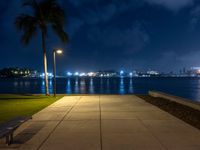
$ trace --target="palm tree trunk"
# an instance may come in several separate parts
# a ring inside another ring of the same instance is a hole
[[[43,55],[43,59],[44,63],[43,61],[44,65],[44,73],[45,77],[44,75],[45,79],[45,93],[47,97],[49,94],[48,81],[47,66],[47,62],[46,51],[45,38],[45,34],[46,33],[42,32],[42,41]]]

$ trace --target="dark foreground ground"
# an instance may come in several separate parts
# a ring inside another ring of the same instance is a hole
[[[80,95],[78,96],[65,96],[46,108],[33,115],[33,118],[24,124],[15,132],[14,139],[14,143],[8,147],[4,143],[0,144],[0,148],[12,150],[18,149],[23,150],[37,149],[38,150],[87,150],[200,150],[200,130],[188,124],[142,99],[134,95]]]
[[[193,126],[199,129],[200,129],[200,111],[196,110],[192,108],[175,102],[162,98],[157,98],[147,95],[137,95],[141,98],[147,102],[152,104],[169,113],[180,119]]]

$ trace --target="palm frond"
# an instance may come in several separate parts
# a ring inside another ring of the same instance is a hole
[[[22,6],[28,6],[32,8],[34,10],[32,11],[37,11],[38,9],[38,2],[37,4],[36,0],[23,0]]]
[[[63,27],[65,22],[65,15],[64,10],[59,7],[55,7],[51,8],[51,9],[49,13],[48,18],[47,18],[50,23],[54,23],[59,24]]]
[[[41,9],[42,9],[43,16],[46,22],[47,21],[49,23],[55,23],[59,24],[58,23],[63,26],[65,21],[65,15],[64,11],[58,4],[55,0],[45,0],[39,4]]]
[[[65,32],[61,26],[57,25],[52,25],[52,28],[54,31],[58,36],[62,42],[67,43],[69,42],[69,38],[67,33]]]
[[[16,28],[20,30],[26,30],[33,26],[36,26],[37,24],[37,19],[34,17],[29,15],[23,14],[22,14],[16,18],[15,23]]]
[[[40,29],[43,35],[47,36],[47,31],[48,25],[51,25],[53,29],[59,37],[63,42],[68,42],[68,36],[64,31],[65,15],[64,11],[59,5],[56,0],[23,0],[23,6],[27,6],[31,8],[33,12],[32,15],[33,16],[26,14],[22,14],[16,18],[15,23],[16,28],[22,31],[23,31],[23,35],[22,39],[23,43],[27,44],[32,36],[35,34],[37,29]]]
[[[31,28],[30,29],[30,30],[26,32],[25,31],[21,39],[22,43],[24,43],[26,46],[28,44],[31,38],[33,38],[33,37],[36,33],[36,27],[35,29]]]
[[[22,6],[31,6],[36,4],[36,1],[34,0],[22,0]]]
[[[36,18],[32,16],[24,14],[21,14],[21,15],[17,17],[15,21],[15,25],[17,29],[23,31],[24,33],[22,34],[24,34],[22,38],[22,42],[25,44],[29,44],[28,43],[32,35],[33,36],[36,32],[38,23]]]

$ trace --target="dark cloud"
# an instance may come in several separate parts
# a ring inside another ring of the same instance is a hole
[[[196,28],[200,21],[200,6],[198,5],[193,9],[191,11],[191,18],[190,23],[192,31],[193,30]]]
[[[101,29],[99,28],[92,28],[89,33],[88,36],[90,41],[94,43],[96,45],[101,45],[102,48],[113,49],[117,50],[122,51],[121,54],[128,55],[133,54],[143,49],[149,42],[149,36],[143,28],[141,24],[139,23],[130,23],[133,24],[129,27],[124,29],[120,29],[112,26]]]
[[[51,31],[47,41],[49,66],[51,67],[52,49],[60,46],[66,49],[65,55],[58,60],[58,70],[86,70],[111,69],[117,69],[124,68],[128,69],[139,68],[145,69],[149,68],[161,70],[176,70],[184,66],[196,66],[200,65],[198,57],[200,45],[198,43],[200,32],[199,28],[200,14],[199,2],[192,0],[105,0],[59,0],[67,13],[68,19],[65,28],[68,32],[70,36],[70,42],[68,46],[62,45]],[[28,11],[21,8],[21,0],[8,0],[0,5],[1,14],[0,15],[1,21],[0,26],[1,30],[0,39],[1,50],[0,67],[9,66],[29,66],[41,70],[42,68],[42,55],[40,38],[40,34],[32,40],[28,47],[24,47],[20,42],[20,33],[15,30],[13,23],[15,18],[19,13]],[[188,33],[188,29],[192,27],[192,32]]]
[[[180,9],[185,7],[189,5],[192,5],[194,1],[195,0],[144,0],[150,3],[151,4],[155,4],[159,5],[164,6],[169,9],[173,11],[175,11],[180,10]]]
[[[101,4],[99,4],[100,0],[90,1],[92,0],[82,0],[84,1],[79,0],[71,1],[73,0],[69,1],[73,4],[79,13],[78,12],[78,15],[71,14],[73,15],[69,17],[69,31],[73,33],[72,34],[79,30],[82,26],[87,25],[93,25],[101,23],[109,22],[114,16],[117,16],[124,12],[130,10],[128,9],[133,9],[139,7],[143,2],[136,0],[129,0],[125,1],[115,0],[111,1]],[[85,7],[85,3],[93,4],[92,7]]]

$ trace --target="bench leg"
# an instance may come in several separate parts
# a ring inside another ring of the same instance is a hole
[[[8,134],[6,137],[6,144],[9,145],[10,143],[10,136]]]
[[[11,144],[13,141],[13,131],[10,135],[10,140],[9,144]]]
[[[12,133],[6,136],[6,144],[9,145],[12,143],[13,139],[13,131]]]

